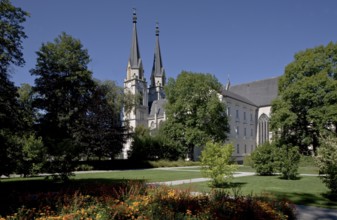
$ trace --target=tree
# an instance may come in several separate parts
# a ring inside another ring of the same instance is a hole
[[[194,146],[203,147],[207,141],[223,142],[226,140],[229,129],[225,103],[218,97],[222,87],[215,77],[209,74],[205,74],[188,72],[182,72],[177,78],[176,80],[170,78],[167,85],[165,87],[165,91],[168,102],[165,107],[167,118],[163,126],[163,131],[167,137],[171,141],[170,145],[177,146],[181,151],[189,154],[193,160],[193,156]]]
[[[89,71],[87,66],[90,61],[88,51],[84,49],[80,41],[63,32],[54,41],[43,44],[37,54],[37,62],[35,68],[31,70],[31,74],[36,76],[35,83],[33,89],[36,94],[33,105],[41,114],[38,121],[38,135],[43,137],[44,145],[47,147],[49,156],[52,161],[50,169],[50,172],[69,174],[73,168],[72,161],[78,160],[85,147],[82,144],[82,131],[84,131],[85,121],[85,117],[88,111],[88,107],[95,84],[93,80],[91,71]]]
[[[277,137],[283,144],[295,146],[299,146],[302,152],[307,151],[308,146],[312,146],[315,152],[319,144],[319,137],[322,132],[336,133],[337,119],[337,44],[330,43],[326,46],[321,46],[303,51],[295,54],[295,60],[286,67],[284,75],[280,78],[279,85],[279,96],[272,104],[271,126]]]
[[[317,155],[315,158],[315,160],[319,168],[320,175],[321,174],[325,174],[320,176],[321,177],[323,181],[330,190],[330,195],[332,199],[336,200],[337,198],[337,138],[332,136],[328,136],[321,139],[322,146],[318,149]]]
[[[231,157],[234,151],[234,146],[231,144],[226,144],[207,142],[205,147],[202,152],[200,160],[201,162],[203,175],[212,179],[212,184],[215,188],[229,183],[233,177],[233,173],[237,170],[237,166],[231,161]]]
[[[94,156],[100,158],[113,158],[120,153],[122,149],[127,137],[126,133],[127,129],[122,124],[120,116],[121,114],[123,102],[123,89],[115,84],[113,81],[105,81],[103,82],[97,81],[89,103],[88,104],[88,111],[85,117],[85,126],[83,127],[84,131],[79,131],[86,136],[82,140],[84,145],[88,145],[86,155],[89,156]]]
[[[22,39],[26,38],[22,24],[26,19],[28,13],[12,5],[9,0],[1,0],[0,3],[0,175],[4,174],[8,175],[16,169],[17,162],[19,157],[20,147],[18,140],[21,132],[25,130],[25,124],[20,120],[22,111],[18,102],[17,88],[13,85],[15,84],[9,80],[10,70],[11,65],[23,66],[25,62],[23,58],[22,49]]]
[[[28,13],[24,11],[20,8],[13,6],[9,0],[1,0],[0,3],[0,55],[1,53],[0,60],[0,70],[2,77],[8,74],[8,69],[11,64],[19,66],[23,66],[25,62],[23,58],[22,49],[22,39],[27,37],[24,31],[24,27],[22,25],[26,20]]]

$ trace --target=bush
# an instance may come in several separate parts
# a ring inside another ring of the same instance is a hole
[[[224,145],[220,143],[207,142],[205,147],[201,155],[201,159],[202,171],[203,175],[212,179],[211,184],[216,187],[224,184],[228,184],[233,177],[233,173],[237,170],[237,165],[232,164],[231,158],[234,148],[232,144],[226,144]]]
[[[258,146],[256,150],[251,154],[251,157],[253,161],[253,166],[256,170],[256,172],[260,175],[268,176],[269,175],[273,175],[273,174],[276,170],[276,148],[275,144],[267,142],[262,145]]]
[[[277,149],[277,159],[276,163],[278,164],[278,170],[281,174],[283,179],[296,179],[298,174],[298,170],[300,159],[299,147],[293,147],[285,146],[285,145]]]
[[[133,160],[155,160],[162,159],[177,160],[179,153],[177,149],[165,143],[164,139],[160,135],[156,134],[151,135],[149,129],[141,126],[136,128],[132,143],[131,148],[128,152],[128,157]]]
[[[276,201],[270,198],[260,197],[248,197],[238,196],[234,198],[225,191],[214,190],[209,195],[203,194],[194,195],[188,190],[183,191],[164,186],[155,188],[148,187],[142,182],[128,181],[114,186],[105,184],[91,184],[83,185],[81,189],[73,191],[69,189],[65,189],[51,192],[28,194],[19,194],[15,201],[19,201],[25,205],[21,208],[11,209],[6,213],[0,213],[0,220],[2,215],[7,219],[179,219],[253,219],[267,219],[276,220],[287,219],[291,220],[295,218],[293,205],[286,201]],[[18,210],[15,214],[12,210]]]
[[[253,167],[254,165],[254,163],[252,159],[251,155],[246,155],[243,160],[243,164],[244,166],[248,166]]]
[[[318,148],[317,153],[315,160],[319,168],[320,174],[326,174],[321,176],[319,177],[321,177],[323,181],[330,190],[330,194],[331,198],[336,199],[337,199],[337,138],[335,137],[327,137],[321,139],[321,146]]]
[[[171,161],[169,160],[165,160],[149,161],[149,163],[153,168],[164,167],[174,167],[191,166],[199,166],[200,164],[200,162],[194,161],[188,161],[180,159],[180,160]]]

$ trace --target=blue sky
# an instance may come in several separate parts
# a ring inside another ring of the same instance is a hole
[[[320,45],[325,45],[331,41],[336,42],[337,36],[337,1],[333,0],[233,0],[166,0],[97,0],[12,0],[13,4],[29,12],[32,16],[24,23],[25,31],[28,36],[23,42],[26,65],[22,68],[15,68],[12,78],[16,85],[23,83],[34,84],[34,79],[28,71],[35,67],[36,59],[35,52],[39,50],[42,43],[51,42],[61,33],[65,32],[80,40],[89,53],[92,61],[89,65],[94,77],[101,80],[114,80],[121,86],[126,75],[126,68],[131,44],[132,22],[132,8],[136,8],[138,20],[137,26],[140,51],[145,71],[145,75],[148,81],[151,73],[155,42],[155,23],[159,21],[161,51],[165,70],[168,77],[175,77],[183,70],[205,73],[210,73],[216,76],[221,83],[225,84],[229,75],[232,85],[274,77],[283,74],[285,66],[292,61],[296,52]]]

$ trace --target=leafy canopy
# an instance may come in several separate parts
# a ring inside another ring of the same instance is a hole
[[[88,51],[84,49],[80,41],[63,32],[54,41],[43,44],[37,54],[37,62],[35,68],[31,70],[31,74],[36,76],[34,89],[35,95],[33,105],[41,114],[38,123],[39,133],[43,138],[44,143],[48,150],[48,153],[54,160],[59,162],[51,172],[67,172],[71,167],[69,162],[78,159],[84,147],[82,141],[85,129],[85,117],[88,111],[88,107],[95,84],[92,78],[92,73],[88,70],[87,65],[90,61]]]
[[[315,151],[319,144],[319,137],[321,133],[336,133],[337,117],[337,44],[330,43],[326,46],[321,46],[296,53],[294,61],[286,67],[284,75],[280,78],[279,85],[279,97],[272,103],[272,112],[271,125],[278,138],[285,144],[295,146],[299,146],[302,152],[306,150],[308,146],[312,145]]]
[[[25,62],[23,58],[22,49],[22,41],[26,36],[22,23],[24,23],[28,14],[20,8],[13,6],[9,0],[1,0],[0,3],[0,175],[4,174],[7,175],[15,171],[17,163],[21,156],[20,153],[22,146],[20,143],[20,137],[24,131],[26,125],[22,119],[24,116],[22,107],[19,103],[17,89],[14,84],[9,79],[11,71],[11,65],[23,66]]]
[[[226,140],[229,129],[225,103],[220,99],[219,94],[221,92],[222,86],[215,77],[209,74],[186,72],[184,71],[180,74],[179,74],[176,80],[170,78],[165,88],[165,91],[168,102],[165,106],[167,116],[167,120],[163,126],[163,130],[166,135],[172,142],[172,144],[182,149],[187,153],[192,153],[195,146],[203,147],[207,141],[211,141],[222,142]]]

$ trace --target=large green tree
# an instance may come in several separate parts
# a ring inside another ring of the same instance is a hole
[[[125,125],[124,127],[120,118],[124,99],[123,88],[119,87],[114,81],[95,81],[96,84],[88,104],[88,111],[85,117],[85,123],[84,130],[80,130],[81,134],[85,134],[83,140],[83,144],[88,146],[86,149],[86,156],[96,157],[100,159],[103,158],[113,158],[120,153],[127,138]]]
[[[80,154],[84,149],[82,142],[82,136],[83,126],[85,126],[85,116],[88,110],[87,106],[90,101],[92,93],[94,90],[95,84],[92,78],[92,72],[88,70],[87,66],[90,61],[88,51],[84,48],[80,41],[65,33],[63,33],[53,41],[43,44],[37,54],[37,62],[35,68],[31,70],[31,74],[36,76],[34,89],[35,95],[33,105],[41,114],[38,122],[38,127],[39,133],[43,138],[44,143],[53,162],[50,172],[57,172],[68,173],[73,167],[71,161],[79,159]]]
[[[186,72],[183,71],[176,79],[170,78],[165,88],[166,97],[168,101],[165,107],[167,119],[163,126],[162,131],[171,142],[171,144],[182,150],[179,151],[187,153],[193,158],[193,151],[195,147],[203,147],[207,141],[223,142],[226,140],[229,130],[228,119],[226,113],[226,107],[224,102],[220,99],[219,95],[221,92],[222,86],[215,77],[209,74]]]
[[[22,40],[26,37],[22,23],[25,22],[28,13],[17,7],[13,6],[9,0],[1,0],[0,3],[0,175],[5,174],[7,175],[14,171],[16,167],[16,163],[19,156],[20,149],[20,145],[18,142],[20,134],[25,128],[25,124],[20,120],[22,111],[18,102],[18,98],[17,89],[9,79],[11,73],[12,65],[17,66],[23,66],[25,62],[24,61],[22,51]]]
[[[279,85],[279,97],[272,103],[272,115],[271,122],[272,128],[283,145],[299,146],[302,152],[307,150],[307,146],[313,146],[315,152],[319,144],[319,138],[322,133],[336,133],[337,122],[337,44],[330,43],[326,46],[321,46],[296,53],[293,62],[286,66],[284,75],[280,78]]]

